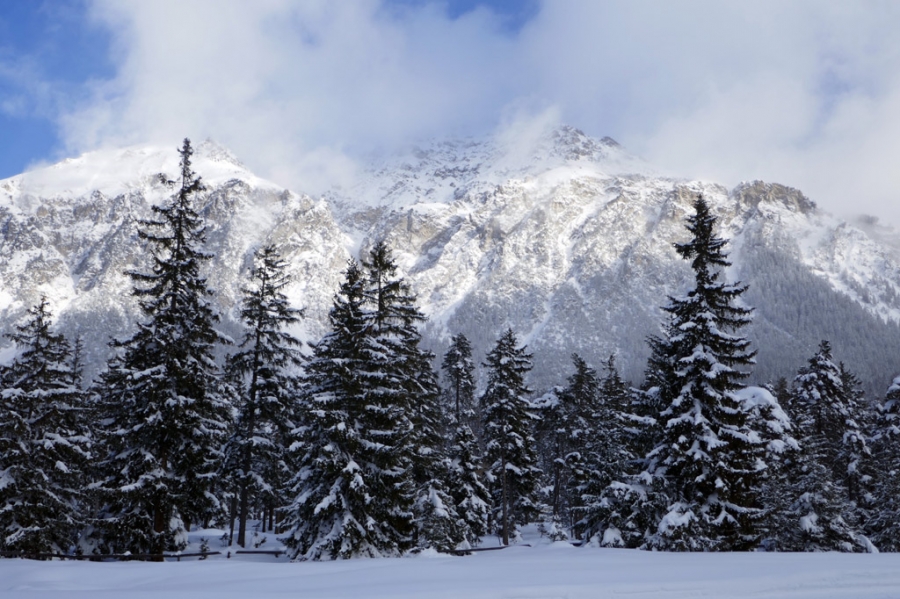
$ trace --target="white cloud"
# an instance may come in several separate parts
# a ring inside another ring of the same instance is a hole
[[[651,161],[685,176],[703,176],[730,184],[758,177],[797,186],[826,208],[839,213],[864,209],[900,223],[900,184],[895,163],[900,144],[900,4],[887,2],[759,1],[751,3],[699,1],[643,2],[546,1],[520,32],[510,33],[490,10],[482,8],[451,21],[442,5],[387,5],[375,0],[322,1],[162,0],[94,0],[93,17],[113,32],[117,77],[96,85],[89,101],[67,111],[62,120],[64,135],[73,152],[100,145],[211,136],[232,148],[255,171],[298,189],[316,191],[353,169],[349,157],[428,136],[514,129],[522,114],[537,115],[537,123],[560,119],[598,135],[611,135]]]

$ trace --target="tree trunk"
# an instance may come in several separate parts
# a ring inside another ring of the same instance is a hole
[[[159,556],[153,558],[153,561],[164,561],[162,555],[165,549],[164,543],[165,519],[164,509],[158,503],[154,506],[153,513],[153,538],[152,547],[150,552]]]
[[[246,538],[246,531],[248,515],[248,486],[245,481],[242,481],[240,489],[240,502],[239,521],[238,544],[242,547],[246,548],[245,542]]]
[[[503,540],[503,545],[508,547],[509,543],[508,510],[509,512],[508,503],[507,473],[506,466],[506,460],[504,456],[502,459],[502,474],[501,483],[502,505],[502,518]]]
[[[235,523],[237,508],[237,499],[233,494],[230,503],[230,512],[229,510],[230,520],[229,546],[233,546],[234,534]]]

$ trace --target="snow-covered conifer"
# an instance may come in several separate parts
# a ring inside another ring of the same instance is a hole
[[[433,355],[419,348],[419,334],[415,326],[424,319],[403,279],[396,276],[396,266],[385,243],[375,244],[362,267],[351,261],[330,315],[332,331],[313,347],[315,353],[306,366],[301,424],[297,432],[298,473],[294,482],[295,500],[288,509],[289,533],[286,540],[296,559],[344,558],[358,556],[398,555],[417,542],[421,547],[454,548],[463,538],[453,500],[446,490],[448,462],[443,451],[443,419],[436,376],[431,366]]]
[[[69,552],[87,521],[87,471],[91,448],[84,394],[73,383],[70,346],[64,337],[51,331],[51,316],[46,298],[42,298],[41,302],[29,310],[29,319],[7,337],[16,343],[18,354],[11,364],[0,371],[0,550],[32,553],[51,552]]]
[[[821,459],[832,472],[835,482],[843,486],[847,500],[854,502],[862,499],[865,486],[862,467],[870,452],[863,429],[865,415],[862,410],[862,396],[858,386],[858,380],[840,364],[835,364],[830,343],[823,340],[817,352],[795,379],[795,390],[791,405],[797,419],[807,426],[803,429],[804,437],[815,435],[822,438]]]
[[[675,245],[679,254],[692,262],[696,286],[682,298],[672,298],[665,310],[670,316],[667,332],[674,370],[668,387],[678,393],[660,415],[662,422],[662,439],[653,453],[654,466],[672,482],[676,493],[660,526],[656,544],[683,549],[726,549],[745,548],[755,543],[752,520],[759,508],[754,497],[759,476],[759,448],[734,392],[742,388],[739,381],[747,375],[739,369],[754,363],[748,340],[735,334],[750,322],[750,309],[735,304],[747,286],[720,282],[721,271],[730,264],[724,251],[725,240],[714,236],[715,220],[701,196],[694,203],[696,214],[688,218],[688,229],[694,236],[689,242]],[[685,526],[689,529],[685,535],[680,529]]]
[[[874,415],[866,402],[859,378],[840,361],[838,368],[841,385],[841,391],[848,414],[845,432],[843,436],[838,459],[839,467],[844,467],[844,481],[850,501],[854,503],[860,520],[866,520],[865,513],[870,503],[872,457],[868,432]]]
[[[714,235],[716,221],[703,197],[698,197],[694,203],[695,214],[689,217],[687,227],[693,237],[688,242],[674,245],[679,255],[690,261],[694,274],[694,286],[684,297],[673,297],[664,309],[669,315],[664,337],[653,344],[657,382],[661,411],[658,416],[660,438],[647,457],[647,468],[640,478],[646,489],[652,488],[664,505],[657,503],[646,520],[659,520],[647,542],[650,547],[679,550],[720,550],[752,548],[759,541],[755,521],[761,513],[756,494],[763,468],[763,443],[751,426],[736,394],[754,356],[748,341],[737,333],[750,322],[751,310],[736,303],[747,286],[720,281],[722,272],[729,264],[724,248],[726,241]]]
[[[417,326],[425,320],[405,280],[397,275],[397,266],[385,242],[377,242],[363,263],[367,276],[365,295],[372,310],[370,331],[373,351],[369,353],[372,371],[378,378],[378,384],[374,385],[369,402],[373,417],[382,418],[377,442],[391,450],[384,453],[383,471],[396,473],[397,477],[388,491],[395,496],[385,498],[397,511],[404,509],[406,486],[410,484],[413,496],[414,542],[417,546],[448,550],[455,548],[466,536],[447,486],[450,473],[444,436],[447,424],[440,400],[440,388],[432,364],[435,356],[419,347],[421,338]]]
[[[397,555],[407,532],[405,519],[399,525],[384,518],[378,498],[382,486],[371,457],[372,449],[366,439],[368,421],[359,372],[364,366],[368,320],[364,306],[364,278],[357,262],[351,260],[330,312],[331,331],[312,347],[314,355],[306,362],[300,413],[294,447],[298,469],[292,484],[293,502],[285,509],[287,532],[284,542],[291,550],[292,559],[333,559],[365,556]]]
[[[635,424],[625,413],[630,407],[631,391],[621,378],[615,364],[615,358],[613,354],[607,359],[605,376],[587,386],[586,373],[580,374],[585,369],[576,362],[576,373],[570,380],[570,387],[574,392],[579,388],[596,386],[594,401],[585,406],[580,417],[584,423],[585,437],[582,450],[583,456],[573,473],[577,520],[575,529],[577,536],[590,538],[606,530],[610,531],[606,544],[622,545],[626,544],[619,527],[623,526],[613,508],[615,503],[608,491],[613,482],[627,476],[629,464],[634,458],[629,440],[629,428]],[[595,540],[603,544],[602,537]]]
[[[465,424],[456,426],[449,450],[450,467],[448,488],[456,507],[456,511],[462,523],[462,535],[471,547],[477,545],[481,537],[488,533],[487,522],[490,511],[491,495],[484,481],[482,454],[478,440],[470,427]]]
[[[610,424],[616,423],[598,422],[599,412],[600,381],[595,371],[576,353],[572,357],[575,372],[569,377],[567,387],[558,387],[535,402],[541,416],[538,437],[546,488],[548,492],[547,502],[556,523],[567,530],[573,530],[578,509],[583,508],[581,494],[585,486],[596,473],[590,472],[595,463],[590,459],[590,450],[599,447],[593,443],[596,434]]]
[[[220,373],[213,356],[217,345],[229,341],[214,328],[219,319],[210,299],[213,292],[201,274],[201,266],[212,257],[201,250],[205,237],[203,220],[194,207],[193,197],[204,188],[191,168],[192,146],[186,138],[180,152],[180,182],[169,182],[178,189],[167,204],[152,207],[155,218],[141,221],[140,238],[147,242],[152,261],[149,272],[129,271],[134,284],[134,293],[146,318],[131,337],[114,343],[118,350],[96,388],[101,406],[105,456],[101,456],[105,476],[100,486],[104,505],[100,525],[105,550],[157,553],[184,545],[186,528],[221,508],[211,489],[221,464],[222,448],[229,427],[230,407],[222,396]]]
[[[849,483],[856,481],[855,472],[862,452],[869,452],[854,413],[853,401],[846,395],[846,378],[842,378],[840,368],[834,361],[830,343],[823,340],[816,353],[795,378],[793,394],[788,408],[794,423],[801,449],[794,459],[788,459],[784,488],[778,491],[789,503],[780,516],[781,521],[775,539],[778,550],[795,551],[863,551],[872,547],[862,534],[855,505],[850,496]]]
[[[83,388],[84,382],[85,352],[83,339],[79,334],[75,339],[72,345],[71,357],[70,362],[71,382],[75,387],[79,389]]]
[[[466,421],[465,412],[474,408],[475,392],[475,379],[474,372],[475,368],[472,356],[471,344],[465,335],[459,334],[452,337],[450,346],[444,356],[442,364],[443,369],[449,382],[448,394],[453,405],[453,411],[457,424]]]
[[[274,246],[265,246],[256,252],[248,286],[244,288],[240,315],[246,330],[238,351],[228,359],[228,371],[238,390],[239,400],[234,431],[225,448],[225,470],[237,486],[238,545],[246,546],[246,532],[251,496],[269,506],[283,505],[282,493],[286,484],[287,468],[285,457],[289,433],[294,428],[296,392],[296,378],[292,370],[301,363],[300,342],[285,329],[298,322],[303,311],[291,307],[283,291],[290,278],[284,273],[286,265]]]
[[[900,375],[894,379],[878,409],[874,427],[873,444],[874,463],[872,469],[878,473],[874,485],[872,508],[865,530],[880,551],[900,552]]]
[[[480,422],[475,410],[475,375],[470,342],[463,334],[452,336],[450,346],[444,356],[442,366],[449,383],[446,394],[450,408],[450,428],[452,435],[447,452],[450,463],[448,488],[456,506],[456,510],[463,523],[465,540],[473,547],[487,531],[487,520],[490,509],[490,495],[483,479],[482,451],[477,436],[473,429],[481,431]]]
[[[531,356],[524,347],[520,348],[514,332],[509,328],[499,339],[486,358],[485,366],[489,369],[487,387],[481,398],[488,468],[491,478],[493,497],[493,515],[504,545],[508,545],[518,525],[531,521],[539,512],[536,491],[541,472],[538,466],[532,426],[537,417],[527,396],[532,393],[523,380],[532,367]]]

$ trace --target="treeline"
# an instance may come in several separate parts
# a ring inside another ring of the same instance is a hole
[[[203,185],[191,168],[192,147],[186,139],[172,199],[141,223],[140,235],[149,249],[149,267],[129,273],[143,316],[131,337],[112,341],[115,354],[100,377],[86,388],[82,376],[83,347],[54,332],[46,300],[31,309],[27,320],[10,335],[19,352],[0,374],[0,552],[156,553],[183,548],[192,526],[227,528],[240,546],[249,545],[248,522],[257,519],[278,532],[296,559],[331,559],[472,547],[487,533],[509,543],[531,521],[554,540],[579,539],[587,544],[668,550],[895,551],[898,543],[900,378],[880,402],[865,401],[856,376],[834,360],[826,341],[792,382],[782,379],[764,388],[743,385],[756,353],[742,334],[753,313],[739,302],[747,287],[720,280],[728,257],[704,199],[698,197],[687,226],[693,238],[675,248],[692,266],[695,284],[684,296],[668,298],[661,334],[648,340],[652,352],[641,389],[623,382],[611,355],[600,373],[577,354],[567,382],[537,397],[526,383],[533,359],[511,329],[503,333],[481,363],[484,391],[476,389],[477,365],[467,338],[455,335],[436,372],[436,357],[420,346],[419,325],[425,320],[384,243],[378,243],[359,261],[349,260],[331,309],[329,333],[301,354],[301,343],[287,331],[304,315],[287,302],[285,264],[274,247],[259,248],[241,298],[242,339],[222,336],[203,268],[204,222],[192,206]],[[215,357],[222,346],[230,348],[221,364]]]

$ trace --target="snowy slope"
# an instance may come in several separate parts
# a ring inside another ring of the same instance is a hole
[[[900,355],[900,245],[890,230],[851,226],[821,212],[799,190],[754,181],[730,191],[713,183],[664,178],[610,139],[594,140],[567,126],[529,139],[511,138],[433,142],[400,155],[377,158],[358,180],[316,199],[286,190],[253,175],[223,148],[209,141],[198,145],[193,166],[209,187],[201,208],[209,221],[208,250],[216,254],[208,275],[226,317],[232,316],[250,251],[262,243],[279,243],[295,277],[288,295],[308,312],[299,335],[315,340],[325,329],[327,311],[347,259],[387,238],[429,317],[425,341],[439,353],[451,334],[461,331],[471,338],[478,359],[508,325],[515,328],[536,354],[533,384],[537,389],[560,382],[568,371],[569,354],[576,350],[595,365],[616,351],[628,377],[639,380],[646,355],[645,336],[657,332],[666,295],[684,291],[690,271],[671,246],[685,237],[684,219],[697,192],[705,195],[718,215],[735,263],[730,274],[752,284],[746,300],[757,308],[753,336],[760,350],[757,380],[793,373],[824,336],[833,340],[837,353],[874,389],[882,389],[900,369],[891,356]],[[5,331],[44,294],[69,334],[84,334],[96,370],[104,362],[108,336],[127,334],[137,316],[125,271],[147,264],[136,235],[137,221],[170,192],[159,182],[159,172],[174,177],[178,157],[174,147],[95,152],[0,182],[0,333]]]

